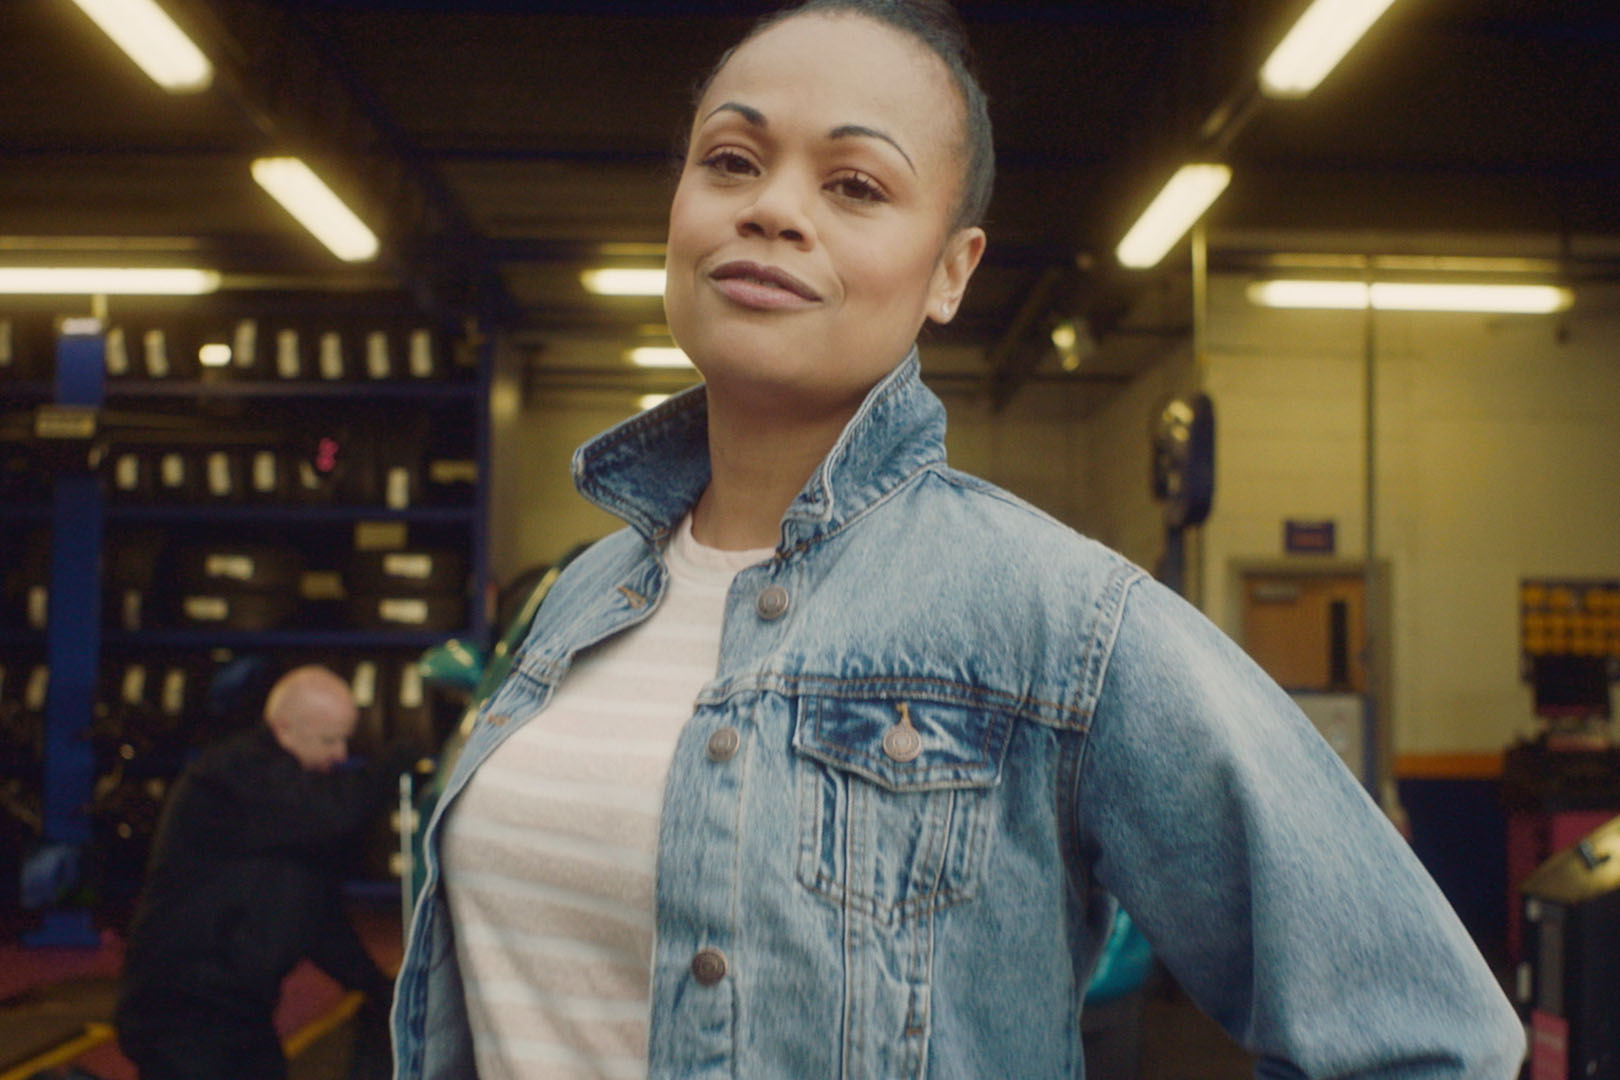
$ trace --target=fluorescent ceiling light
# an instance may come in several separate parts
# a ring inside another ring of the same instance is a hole
[[[1369,306],[1378,310],[1468,312],[1514,314],[1545,314],[1569,308],[1574,296],[1569,288],[1549,285],[1465,283],[1417,283],[1285,280],[1254,282],[1247,288],[1250,301],[1263,306],[1291,308],[1363,309]]]
[[[599,295],[636,296],[660,296],[664,294],[666,274],[662,268],[598,268],[581,272],[581,283],[586,290]]]
[[[1116,253],[1121,264],[1130,268],[1147,269],[1156,265],[1204,213],[1230,182],[1231,169],[1223,164],[1187,164],[1175,173],[1118,245]]]
[[[154,0],[73,0],[148,76],[169,92],[194,92],[206,89],[211,83],[213,69],[208,59]]]
[[[1574,299],[1570,289],[1551,285],[1374,283],[1371,287],[1371,303],[1375,309],[1412,311],[1431,310],[1501,313],[1544,314],[1567,309]]]
[[[331,190],[301,159],[294,157],[259,158],[252,163],[252,177],[297,220],[338,258],[348,262],[366,261],[375,257],[379,248],[377,236]]]
[[[1346,310],[1367,308],[1369,300],[1368,286],[1365,282],[1343,281],[1272,280],[1251,283],[1246,292],[1251,302],[1260,306],[1290,308],[1341,309]]]
[[[195,295],[214,292],[219,288],[220,276],[216,271],[188,268],[161,269],[157,268],[29,267],[0,268],[0,294],[71,295]]]
[[[630,349],[626,354],[627,359],[635,366],[653,368],[689,368],[693,366],[690,360],[679,347],[641,346]]]
[[[1263,92],[1270,97],[1294,98],[1306,96],[1316,87],[1391,4],[1393,0],[1315,0],[1262,65],[1259,78]]]

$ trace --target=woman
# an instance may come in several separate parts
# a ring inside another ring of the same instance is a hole
[[[1518,1068],[1523,1040],[1515,1016],[1442,896],[1357,784],[1280,691],[1204,619],[1129,564],[1003,492],[944,465],[942,406],[920,383],[913,341],[925,320],[950,321],[982,253],[991,161],[983,98],[966,67],[962,35],[945,3],[851,0],[808,4],[766,21],[725,58],[701,93],[670,217],[666,306],[672,331],[706,379],[698,388],[591,441],[574,458],[580,491],[629,523],[572,563],[548,596],[511,675],[482,711],[427,836],[429,868],[397,994],[395,1021],[401,1077],[1036,1077],[1081,1075],[1078,1012],[1118,898],[1186,989],[1275,1075],[1507,1077]]]

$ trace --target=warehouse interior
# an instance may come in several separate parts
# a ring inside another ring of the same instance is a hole
[[[0,1005],[31,1031],[27,1045],[0,1046],[0,1075],[132,1076],[105,1027],[118,938],[175,761],[237,718],[211,691],[264,657],[329,662],[364,699],[358,752],[407,727],[444,738],[460,701],[424,682],[416,661],[449,638],[492,646],[545,570],[620,523],[575,494],[568,461],[580,442],[698,380],[692,368],[633,365],[631,350],[672,346],[659,297],[593,293],[590,271],[660,269],[679,150],[697,84],[767,3],[618,0],[160,0],[212,65],[201,86],[165,91],[69,0],[13,0],[0,9],[0,283],[45,267],[203,270],[209,291],[185,296],[0,288],[0,704],[6,769]],[[920,340],[924,381],[947,403],[951,460],[1158,573],[1173,563],[1183,593],[1292,692],[1407,837],[1506,986],[1528,976],[1520,888],[1535,870],[1620,813],[1620,762],[1608,721],[1620,651],[1620,16],[1611,4],[1546,0],[1394,0],[1321,83],[1302,97],[1268,93],[1257,73],[1308,5],[1300,0],[971,0],[961,3],[990,102],[998,158],[987,251],[957,318]],[[375,254],[339,258],[254,180],[255,160],[301,158],[376,236]],[[1124,266],[1116,246],[1168,178],[1188,162],[1226,165],[1231,180],[1190,230],[1149,267]],[[297,1076],[346,1075],[354,1002],[310,975],[283,1019]],[[1480,284],[1554,288],[1557,300],[1534,313],[1381,308],[1369,286]],[[399,837],[382,822],[350,890],[378,956],[398,962]],[[1184,519],[1163,472],[1200,401],[1214,416],[1206,512]],[[1142,1077],[1244,1075],[1249,1065],[1210,1025],[1141,1058]],[[1361,298],[1334,308],[1268,306],[1263,286],[1280,279],[1348,284]],[[231,554],[256,556],[262,580],[210,582],[208,566]],[[1149,1024],[1204,1023],[1158,998]],[[77,565],[96,579],[65,594],[53,567]],[[56,659],[73,634],[78,699]],[[85,775],[65,780],[51,762],[65,744]],[[405,554],[425,579],[389,577]]]

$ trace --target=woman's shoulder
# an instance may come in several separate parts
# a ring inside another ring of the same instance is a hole
[[[917,523],[923,523],[952,550],[967,558],[1014,560],[1037,571],[1063,570],[1101,578],[1135,578],[1149,575],[1125,556],[1023,498],[981,477],[942,465],[931,470],[914,489],[907,513]]]

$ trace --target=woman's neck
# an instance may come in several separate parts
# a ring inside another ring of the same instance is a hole
[[[834,410],[807,418],[733,404],[710,391],[708,424],[711,479],[693,511],[693,537],[704,545],[724,550],[772,549],[780,542],[782,516],[839,437],[855,408]]]

